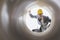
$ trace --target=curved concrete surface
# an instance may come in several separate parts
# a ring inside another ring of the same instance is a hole
[[[8,1],[1,0],[0,3],[0,7],[1,5],[0,10],[0,33],[1,37],[0,35],[0,40],[60,40],[60,30],[59,32],[60,28],[60,5],[59,4],[60,0],[55,1],[57,0],[6,0]],[[36,33],[35,31],[35,33],[29,30],[26,25],[24,20],[25,18],[26,11],[25,8],[30,4],[32,3],[35,2],[39,4],[40,4],[41,1],[42,3],[42,4],[46,5],[49,9],[50,8],[52,15],[52,21],[50,26],[46,31],[41,33]],[[5,5],[5,6],[4,7],[4,5]]]

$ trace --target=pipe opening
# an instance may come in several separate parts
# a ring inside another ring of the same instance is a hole
[[[29,30],[34,32],[44,32],[46,29],[48,29],[50,26],[51,25],[51,21],[52,21],[52,14],[54,13],[51,11],[52,10],[52,7],[49,5],[42,2],[40,3],[39,2],[34,2],[30,4],[25,9],[26,10],[26,13],[25,13],[25,22]],[[41,21],[38,21],[38,13],[37,13],[38,9],[42,9],[43,12],[43,16],[45,16],[46,18],[45,19],[43,19],[43,22],[46,19],[46,22],[45,23],[43,23],[44,27],[41,28]],[[32,14],[33,16],[37,16],[37,18],[33,18],[33,17],[32,18],[30,14]],[[29,12],[29,11],[31,11]],[[48,17],[48,18],[47,17]],[[47,19],[46,18],[47,18]],[[50,20],[50,21],[49,20]]]

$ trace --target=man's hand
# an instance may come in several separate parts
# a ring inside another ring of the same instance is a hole
[[[29,13],[31,13],[31,10],[29,10]]]

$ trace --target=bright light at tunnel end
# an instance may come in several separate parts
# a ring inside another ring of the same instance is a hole
[[[37,15],[37,11],[38,9],[42,9],[43,11],[43,15],[47,16],[51,19],[52,19],[50,13],[51,15],[51,12],[48,7],[44,5],[45,6],[40,6],[37,4],[31,4],[26,7],[26,11],[27,11],[25,15],[27,16],[25,18],[26,24],[29,30],[30,28],[31,32],[33,29],[39,29],[40,27],[40,26],[37,21],[37,19],[33,18],[31,18],[29,14],[29,10],[31,10],[31,14],[33,15]]]

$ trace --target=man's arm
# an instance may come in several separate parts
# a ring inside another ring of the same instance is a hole
[[[38,17],[31,14],[31,10],[29,10],[29,13],[30,17],[35,18],[36,18]]]
[[[36,18],[38,17],[31,14],[30,15],[29,13],[30,17],[35,18]]]
[[[47,17],[49,22],[51,22],[51,19],[48,17]]]

